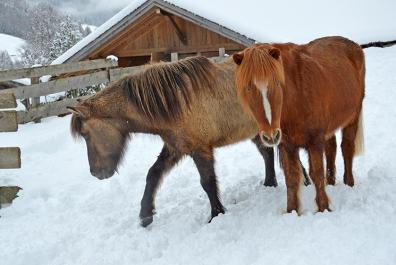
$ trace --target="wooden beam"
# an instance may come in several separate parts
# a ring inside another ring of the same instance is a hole
[[[0,169],[11,169],[20,168],[21,166],[21,156],[20,158],[21,153],[19,147],[1,147],[0,150]]]
[[[40,97],[35,97],[33,98],[32,99],[32,103],[31,107],[33,107],[34,108],[39,106],[40,104]],[[34,77],[32,78],[31,79],[31,83],[32,85],[37,84],[41,83],[40,82],[40,79],[38,77]],[[42,118],[38,117],[37,118],[33,120],[36,123],[41,123],[41,119]]]
[[[0,186],[0,207],[1,209],[1,205],[8,204],[12,203],[13,200],[18,197],[17,194],[21,188],[16,186]]]
[[[212,51],[218,53],[218,49],[219,45],[227,50],[242,50],[246,48],[238,44],[228,43],[222,43],[224,44],[206,45],[195,46],[175,47],[166,47],[152,48],[144,49],[124,50],[116,53],[115,55],[119,57],[125,57],[142,56],[147,55],[145,56],[150,56],[152,52],[163,52],[167,53],[172,52],[178,52],[179,54],[188,53],[197,53],[198,51],[202,53]]]
[[[18,79],[25,78],[39,77],[47,75],[57,75],[67,73],[82,71],[98,69],[105,68],[117,67],[118,63],[115,61],[103,59],[96,60],[86,61],[67,63],[63,64],[46,66],[31,68],[27,68],[10,70],[0,71],[0,81],[6,81]]]
[[[164,15],[165,17],[170,23],[174,29],[179,39],[183,44],[183,45],[187,45],[187,38],[186,36],[180,28],[174,19],[173,15],[169,14],[170,13],[165,13]]]
[[[128,38],[133,38],[133,36],[138,36],[138,35],[148,31],[150,27],[153,27],[162,20],[155,16],[153,18],[152,14],[156,11],[153,11],[146,14],[131,25],[113,37],[107,42],[103,44],[95,50],[90,53],[88,57],[95,57],[101,54],[105,51],[110,51],[110,53],[115,50],[122,45],[124,45]]]
[[[17,106],[17,104],[16,99],[13,93],[5,93],[0,96],[0,109],[9,108],[16,108]]]
[[[14,132],[18,130],[17,118],[17,114],[16,111],[0,111],[0,132]]]
[[[17,112],[17,119],[19,124],[22,124],[48,117],[61,115],[68,114],[70,111],[65,107],[70,106],[75,106],[79,100],[85,100],[91,96],[84,96],[80,97],[71,99],[65,99],[61,101],[54,102],[41,105],[35,108],[31,108],[30,110],[26,111],[21,111]]]
[[[147,67],[145,66],[133,66],[135,67],[118,68],[114,69],[110,69],[110,81],[115,81],[120,79],[126,76],[133,74],[135,74],[142,71]]]
[[[9,89],[8,88],[8,92],[14,93],[15,97],[19,99],[42,96],[60,92],[67,91],[73,89],[86,87],[92,85],[96,85],[101,83],[105,83],[109,81],[108,72],[109,71],[105,70],[94,73],[60,79],[48,82],[25,87],[25,86]],[[6,91],[0,91],[0,96],[2,96],[2,93]]]

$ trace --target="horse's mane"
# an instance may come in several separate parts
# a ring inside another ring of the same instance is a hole
[[[284,72],[282,63],[281,58],[275,59],[270,55],[269,50],[274,47],[267,44],[257,44],[249,47],[244,50],[243,59],[239,67],[237,67],[236,74],[236,85],[239,89],[243,89],[250,84],[254,80],[258,82],[263,81],[268,81],[269,85],[273,85],[279,83],[284,83]]]
[[[122,89],[125,95],[136,110],[144,117],[153,122],[163,121],[166,122],[173,121],[179,117],[189,106],[194,96],[204,89],[211,90],[214,86],[215,81],[214,70],[214,64],[206,58],[200,56],[185,59],[177,62],[169,63],[160,63],[152,65],[142,72],[137,74],[131,75],[117,82],[119,87]]]

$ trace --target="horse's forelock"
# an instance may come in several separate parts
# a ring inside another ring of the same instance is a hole
[[[272,46],[265,47],[267,46],[254,45],[244,50],[244,56],[242,62],[236,71],[236,84],[239,89],[243,89],[248,86],[250,86],[252,82],[268,82],[269,85],[280,83],[284,84],[284,76],[283,67],[281,59],[274,59],[269,52]]]

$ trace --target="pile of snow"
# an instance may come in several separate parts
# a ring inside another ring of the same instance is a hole
[[[0,51],[7,51],[13,61],[19,61],[21,60],[21,56],[20,52],[22,48],[26,43],[26,41],[20,38],[13,36],[1,33],[0,34]]]
[[[152,225],[146,229],[139,226],[138,216],[141,198],[144,190],[146,174],[162,147],[159,137],[138,135],[133,137],[119,174],[107,180],[100,181],[90,175],[84,142],[75,142],[70,135],[69,128],[70,117],[43,119],[42,123],[22,125],[17,133],[5,133],[0,136],[0,146],[20,146],[22,151],[22,170],[0,170],[0,185],[18,185],[24,188],[11,206],[0,210],[0,256],[2,265],[35,264],[196,264],[293,264],[297,265],[322,264],[371,264],[396,265],[396,162],[396,142],[393,137],[396,127],[394,101],[396,97],[396,47],[383,49],[371,48],[365,51],[367,59],[367,81],[364,110],[366,151],[364,155],[356,159],[354,165],[356,187],[350,188],[342,184],[343,162],[340,149],[337,154],[337,185],[327,188],[333,212],[315,213],[314,187],[302,187],[301,193],[302,197],[303,213],[300,217],[295,214],[285,214],[286,204],[286,189],[282,172],[276,167],[279,183],[278,188],[264,188],[260,182],[264,177],[264,163],[252,143],[244,142],[216,151],[216,166],[223,203],[229,211],[207,224],[210,208],[208,200],[199,183],[198,173],[191,159],[187,157],[167,176],[157,198],[157,214]]]

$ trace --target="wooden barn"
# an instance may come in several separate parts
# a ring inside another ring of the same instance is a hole
[[[165,1],[159,0],[148,0],[139,6],[126,8],[112,18],[56,60],[54,64],[91,59],[105,58],[110,55],[118,56],[119,66],[124,67],[135,66],[145,64],[151,61],[169,61],[199,54],[207,57],[218,56],[219,51],[231,54],[242,49],[255,41],[212,21]]]

